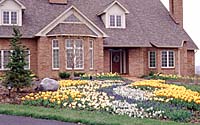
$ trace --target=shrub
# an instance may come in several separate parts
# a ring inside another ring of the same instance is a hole
[[[69,79],[70,75],[70,73],[64,72],[59,72],[59,77],[62,79]]]
[[[84,75],[86,73],[79,72],[75,72],[74,75],[76,77],[80,77]]]

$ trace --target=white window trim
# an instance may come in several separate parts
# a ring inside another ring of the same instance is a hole
[[[176,65],[175,60],[175,51],[173,50],[164,50],[162,51],[161,52],[161,68],[166,69],[170,69],[175,68],[175,63]],[[167,52],[167,67],[163,67],[162,64],[162,53],[163,51]],[[174,57],[173,55],[174,61],[174,66],[172,67],[173,66],[169,66],[169,52],[173,52]]]
[[[28,68],[24,68],[27,70],[30,70],[30,63],[31,65],[30,58],[30,50],[26,50],[24,51],[28,51],[28,62],[29,60]]]
[[[54,46],[53,42],[56,41],[60,42],[57,40],[59,39],[53,39],[52,41],[52,70],[59,70],[61,68],[55,68],[54,67],[54,57],[53,59],[54,50],[59,50],[60,49],[58,45],[58,47],[54,47],[53,44]],[[59,67],[60,67],[60,56],[59,58]]]
[[[92,68],[90,65],[90,70],[93,70],[94,68],[94,40],[90,40],[91,43],[92,41],[92,47],[93,48],[89,47],[89,51],[91,51],[92,49]],[[90,53],[91,52],[89,52],[89,53]],[[90,60],[91,62],[91,59]]]
[[[4,51],[11,51],[12,53],[12,50],[0,50],[1,52],[1,56],[2,58],[1,63],[2,65],[0,69],[1,71],[5,71],[9,70],[9,68],[5,68],[4,65]]]
[[[158,67],[156,66],[157,64],[157,59],[156,61],[157,57],[156,51],[148,51],[148,65],[150,69],[154,69]],[[151,52],[155,52],[155,67],[151,67],[150,62],[150,54]]]
[[[123,19],[123,15],[118,14],[110,14],[109,17],[109,28],[123,28],[123,22],[124,24]],[[110,16],[112,16],[113,15],[115,18],[115,26],[111,26],[110,23],[111,19],[110,21]],[[121,26],[117,26],[117,16],[121,16]]]
[[[12,52],[14,50],[0,50],[1,52],[1,58],[0,63],[3,65],[0,67],[0,71],[6,71],[10,69],[4,67],[3,64],[4,66],[4,51],[8,51]],[[30,64],[31,66],[30,57],[30,50],[24,50],[29,52],[27,53],[29,54],[28,57],[29,65],[28,63],[28,68],[23,68],[26,70],[30,70]]]
[[[74,41],[79,40],[83,41],[82,42],[82,47],[81,49],[80,47],[78,48],[83,50],[83,68],[77,68],[75,67],[76,63],[75,58],[74,59],[74,70],[84,70],[84,61],[85,63],[84,59],[84,55],[85,57],[84,52],[84,40],[82,39],[66,39],[65,42],[65,47],[66,51],[68,49],[73,49],[74,55],[76,50],[75,43]],[[73,40],[73,46],[75,47],[68,47],[66,46],[67,42],[67,40]],[[66,61],[66,69],[68,70],[72,70],[72,68],[68,68],[67,65],[67,55],[65,50],[66,59],[65,63]]]
[[[3,10],[1,11],[1,15],[2,21],[1,19],[2,24],[0,25],[7,26],[18,26],[19,24],[19,14],[20,14],[18,10]],[[16,12],[17,14],[17,23],[16,24],[12,24],[11,21],[11,12]],[[9,24],[4,24],[4,14],[3,13],[5,12],[9,12]]]

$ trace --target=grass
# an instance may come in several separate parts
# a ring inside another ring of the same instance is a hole
[[[150,119],[145,119],[131,118],[127,116],[124,116],[114,115],[106,113],[98,112],[80,111],[68,109],[57,109],[49,108],[37,107],[20,105],[2,104],[0,104],[0,114],[13,115],[20,116],[24,116],[36,118],[47,119],[62,121],[67,122],[81,123],[89,125],[172,125],[183,124],[185,123],[180,123],[169,121],[162,121]]]

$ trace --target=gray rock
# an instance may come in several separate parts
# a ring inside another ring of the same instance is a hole
[[[41,91],[57,91],[59,87],[59,85],[58,81],[48,78],[44,78],[39,85],[38,90]]]

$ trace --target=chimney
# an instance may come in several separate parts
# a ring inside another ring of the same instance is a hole
[[[49,0],[49,3],[56,4],[67,4],[67,0]]]
[[[170,12],[171,17],[173,18],[176,23],[183,27],[183,0],[169,0]]]

